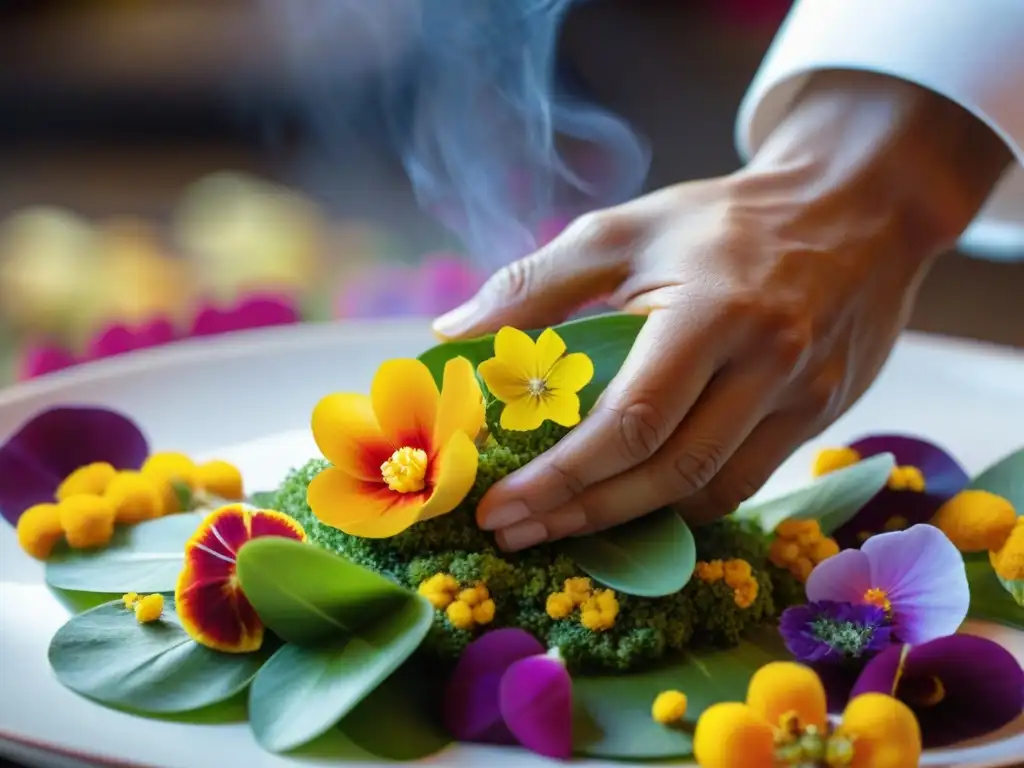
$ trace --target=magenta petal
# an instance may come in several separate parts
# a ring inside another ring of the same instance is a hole
[[[231,317],[233,328],[230,330],[245,330],[291,324],[299,322],[300,315],[293,301],[288,296],[272,294],[259,294],[248,297],[240,303]]]
[[[459,741],[511,745],[517,742],[503,721],[499,704],[499,691],[502,677],[513,663],[545,652],[545,648],[532,634],[520,629],[510,628],[488,632],[467,646],[453,672],[442,701],[442,716],[446,730]]]
[[[176,333],[172,324],[166,318],[158,318],[136,327],[131,327],[120,324],[109,326],[94,337],[89,344],[86,357],[91,361],[119,355],[129,352],[170,343],[176,339]]]
[[[76,365],[78,361],[72,353],[59,347],[48,346],[33,346],[26,349],[21,356],[18,371],[18,380],[24,381],[71,367]]]
[[[505,723],[521,745],[540,755],[557,759],[569,759],[572,754],[572,685],[570,676],[562,660],[543,655],[520,660],[511,665],[502,678],[500,686],[500,710]]]
[[[52,501],[57,487],[66,476],[79,467],[95,462],[107,462],[119,469],[135,469],[140,468],[148,453],[147,441],[137,425],[127,417],[111,410],[89,407],[60,407],[42,412],[20,427],[0,448],[0,512],[9,523],[15,524],[23,511],[34,504]]]

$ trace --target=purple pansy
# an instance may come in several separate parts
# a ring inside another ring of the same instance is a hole
[[[561,659],[546,653],[543,645],[529,633],[521,629],[507,628],[486,633],[469,645],[462,654],[446,689],[442,703],[442,715],[445,726],[452,736],[461,741],[510,745],[519,744],[545,756],[565,759],[571,755],[572,733],[572,701],[570,677]]]
[[[895,640],[902,642],[921,643],[956,632],[965,618],[970,604],[970,594],[963,557],[941,530],[923,523],[902,531],[880,534],[868,539],[859,550],[844,550],[816,566],[805,584],[808,602],[829,601],[878,605],[889,610]]]
[[[866,436],[848,445],[857,451],[862,459],[884,453],[892,453],[898,467],[912,466],[920,470],[925,480],[924,492],[883,488],[849,521],[832,533],[841,548],[857,547],[861,542],[862,534],[874,534],[887,530],[886,526],[893,520],[905,521],[901,527],[905,528],[930,521],[941,505],[965,488],[971,480],[966,471],[947,451],[935,444],[915,437],[896,434]]]
[[[998,729],[1019,717],[1024,709],[1024,671],[1012,653],[993,641],[974,636],[961,634],[941,637],[916,646],[893,646],[877,656],[865,667],[851,691],[851,697],[870,692],[884,693],[901,699],[914,711],[920,725],[925,747],[940,747],[984,735]]]
[[[36,504],[53,501],[57,486],[74,470],[94,462],[106,462],[118,469],[138,469],[145,460],[149,450],[145,436],[130,418],[111,410],[94,407],[58,407],[39,414],[23,425],[0,446],[0,511],[8,522],[15,524],[23,511]]]
[[[861,661],[873,656],[890,645],[892,632],[884,610],[876,605],[828,601],[822,601],[787,608],[780,617],[779,630],[787,648],[797,661],[809,664],[838,664]]]

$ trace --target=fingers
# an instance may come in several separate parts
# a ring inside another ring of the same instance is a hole
[[[563,321],[583,305],[612,293],[627,275],[629,268],[625,253],[633,228],[621,215],[606,211],[579,218],[560,236],[539,251],[502,269],[489,279],[474,298],[434,321],[435,334],[446,339],[470,337],[494,331],[506,325],[524,329],[553,325]]]
[[[524,520],[501,528],[495,533],[500,547],[514,550],[567,536],[593,532],[623,523],[693,494],[711,483],[762,421],[775,393],[774,377],[766,370],[742,371],[727,369],[712,382],[696,407],[675,433],[649,461],[588,488],[554,508],[532,514]]]
[[[706,322],[703,328],[684,313],[664,309],[649,316],[623,366],[593,411],[558,444],[491,488],[478,506],[477,521],[484,530],[502,529],[527,518],[541,516],[565,504],[594,485],[643,463],[659,450],[700,397],[720,364],[722,338],[716,338],[714,323]]]

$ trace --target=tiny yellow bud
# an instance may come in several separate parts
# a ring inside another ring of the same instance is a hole
[[[494,619],[496,608],[495,601],[489,598],[484,600],[474,607],[472,611],[472,618],[475,623],[479,625],[484,625],[490,623]]]
[[[734,600],[737,606],[743,609],[749,608],[755,602],[759,592],[759,584],[755,579],[751,578],[734,588]]]
[[[800,556],[800,547],[793,541],[779,537],[772,541],[769,551],[769,558],[774,565],[781,568],[786,568],[797,560]]]
[[[817,477],[858,464],[861,460],[861,456],[855,449],[848,447],[839,447],[837,448],[825,448],[818,452],[812,464],[812,476]]]
[[[747,696],[747,705],[769,723],[780,723],[783,717],[795,715],[801,727],[813,726],[823,731],[827,723],[827,710],[825,689],[818,675],[809,667],[792,662],[779,661],[768,663],[757,670],[750,679]]]
[[[858,543],[862,544],[870,538],[874,534],[869,531],[859,531],[856,536]]]
[[[474,586],[463,590],[459,592],[456,599],[467,604],[471,607],[475,607],[481,600],[479,592]]]
[[[1009,582],[1024,580],[1024,517],[1018,519],[1012,531],[1000,549],[990,552],[990,561],[995,571],[999,577]]]
[[[164,606],[164,599],[161,594],[157,593],[148,595],[137,600],[134,604],[134,610],[136,618],[139,623],[150,623],[156,621],[161,617]]]
[[[95,495],[76,495],[66,499],[57,506],[60,522],[69,546],[76,549],[87,549],[101,547],[109,543],[114,531],[115,510],[109,499]]]
[[[749,581],[752,577],[752,569],[750,565],[747,561],[740,559],[732,559],[725,562],[723,566],[724,576],[727,585],[734,589]]]
[[[796,541],[802,537],[808,539],[815,540],[821,536],[820,523],[816,520],[808,520],[790,519],[782,522],[775,528],[775,533],[777,537],[784,539]]]
[[[593,598],[597,608],[603,613],[609,613],[617,615],[619,608],[619,604],[617,600],[616,593],[612,590],[605,589],[599,592]]]
[[[898,466],[893,469],[887,482],[888,488],[895,491],[924,492],[926,483],[923,473],[917,468],[913,466]]]
[[[458,590],[458,582],[451,575],[444,573],[438,573],[421,582],[418,588],[419,593],[425,595],[440,592],[448,593],[452,595]]]
[[[491,596],[489,590],[485,584],[481,582],[482,583],[477,584],[475,588],[477,592],[479,601],[483,601],[489,599]]]
[[[442,610],[448,607],[453,602],[454,598],[449,592],[436,591],[434,592],[419,592],[437,609]]]
[[[693,750],[695,762],[702,768],[772,768],[776,765],[774,732],[771,724],[745,704],[733,702],[715,704],[705,710],[698,719],[693,737]]]
[[[592,589],[592,583],[590,578],[584,577],[574,577],[565,580],[563,587],[564,593],[570,597],[576,605],[580,605],[590,596]]]
[[[456,629],[467,630],[472,628],[474,624],[472,607],[461,601],[454,601],[446,608],[446,615],[449,621]]]
[[[801,557],[789,566],[790,573],[802,583],[806,582],[814,568],[814,563],[809,559],[805,557]]]
[[[64,532],[60,520],[58,505],[45,503],[35,505],[25,510],[18,519],[16,531],[19,544],[26,553],[37,559],[45,559],[49,557],[53,549],[63,536]]]
[[[713,583],[724,579],[724,566],[722,560],[714,560],[709,562],[697,562],[695,569],[695,573],[700,580],[706,583]]]
[[[581,611],[580,622],[586,629],[597,632],[604,631],[614,626],[615,621],[615,617],[602,612],[596,608],[592,608]]]
[[[241,500],[245,498],[243,478],[239,469],[226,461],[212,460],[196,467],[194,476],[197,487],[212,495],[225,500]]]
[[[74,495],[102,495],[117,472],[111,464],[104,462],[96,462],[79,468],[72,472],[58,487],[56,491],[56,501],[62,501]]]
[[[883,523],[883,532],[893,532],[905,530],[909,525],[909,521],[905,517],[898,515],[889,518]]]
[[[838,544],[835,539],[828,537],[823,537],[816,542],[809,548],[807,553],[810,560],[816,565],[833,556],[839,553],[840,549]]]
[[[957,548],[963,552],[993,551],[1001,548],[1007,540],[1017,523],[1016,510],[1007,499],[983,490],[971,490],[958,493],[942,505],[932,520],[932,524],[941,529]]]
[[[553,619],[557,620],[566,618],[571,614],[575,606],[573,599],[567,594],[563,592],[557,592],[549,595],[546,601],[546,613]]]
[[[193,461],[184,454],[175,452],[158,452],[150,456],[143,465],[140,471],[155,482],[159,486],[163,500],[163,510],[165,515],[182,511],[182,505],[177,486],[181,486],[192,492],[196,489],[196,467]]]
[[[115,522],[123,524],[133,524],[161,516],[163,509],[163,499],[159,485],[150,478],[137,471],[123,471],[116,474],[111,480],[104,494],[114,507],[115,513]]]
[[[135,605],[140,599],[141,596],[135,592],[129,592],[122,596],[122,601],[126,609],[133,609]]]
[[[688,702],[686,695],[676,690],[667,690],[658,694],[652,705],[652,719],[659,724],[667,725],[680,721],[685,715]]]

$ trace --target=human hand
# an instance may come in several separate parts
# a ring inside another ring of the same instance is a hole
[[[434,328],[446,338],[473,336],[507,325],[524,328],[556,324],[585,303],[600,298],[620,310],[650,315],[621,371],[583,422],[556,446],[492,488],[478,506],[478,524],[497,533],[498,544],[508,551],[604,529],[671,503],[691,522],[702,523],[727,513],[759,489],[792,450],[821,431],[855,402],[873,381],[903,327],[928,264],[967,225],[1007,161],[989,139],[970,179],[951,179],[920,139],[919,121],[935,128],[936,110],[959,119],[956,145],[980,123],[965,120],[950,103],[902,83],[857,80],[837,103],[835,80],[819,99],[813,91],[770,138],[749,168],[727,177],[678,185],[581,219],[547,247],[497,273],[476,298],[438,321]]]

